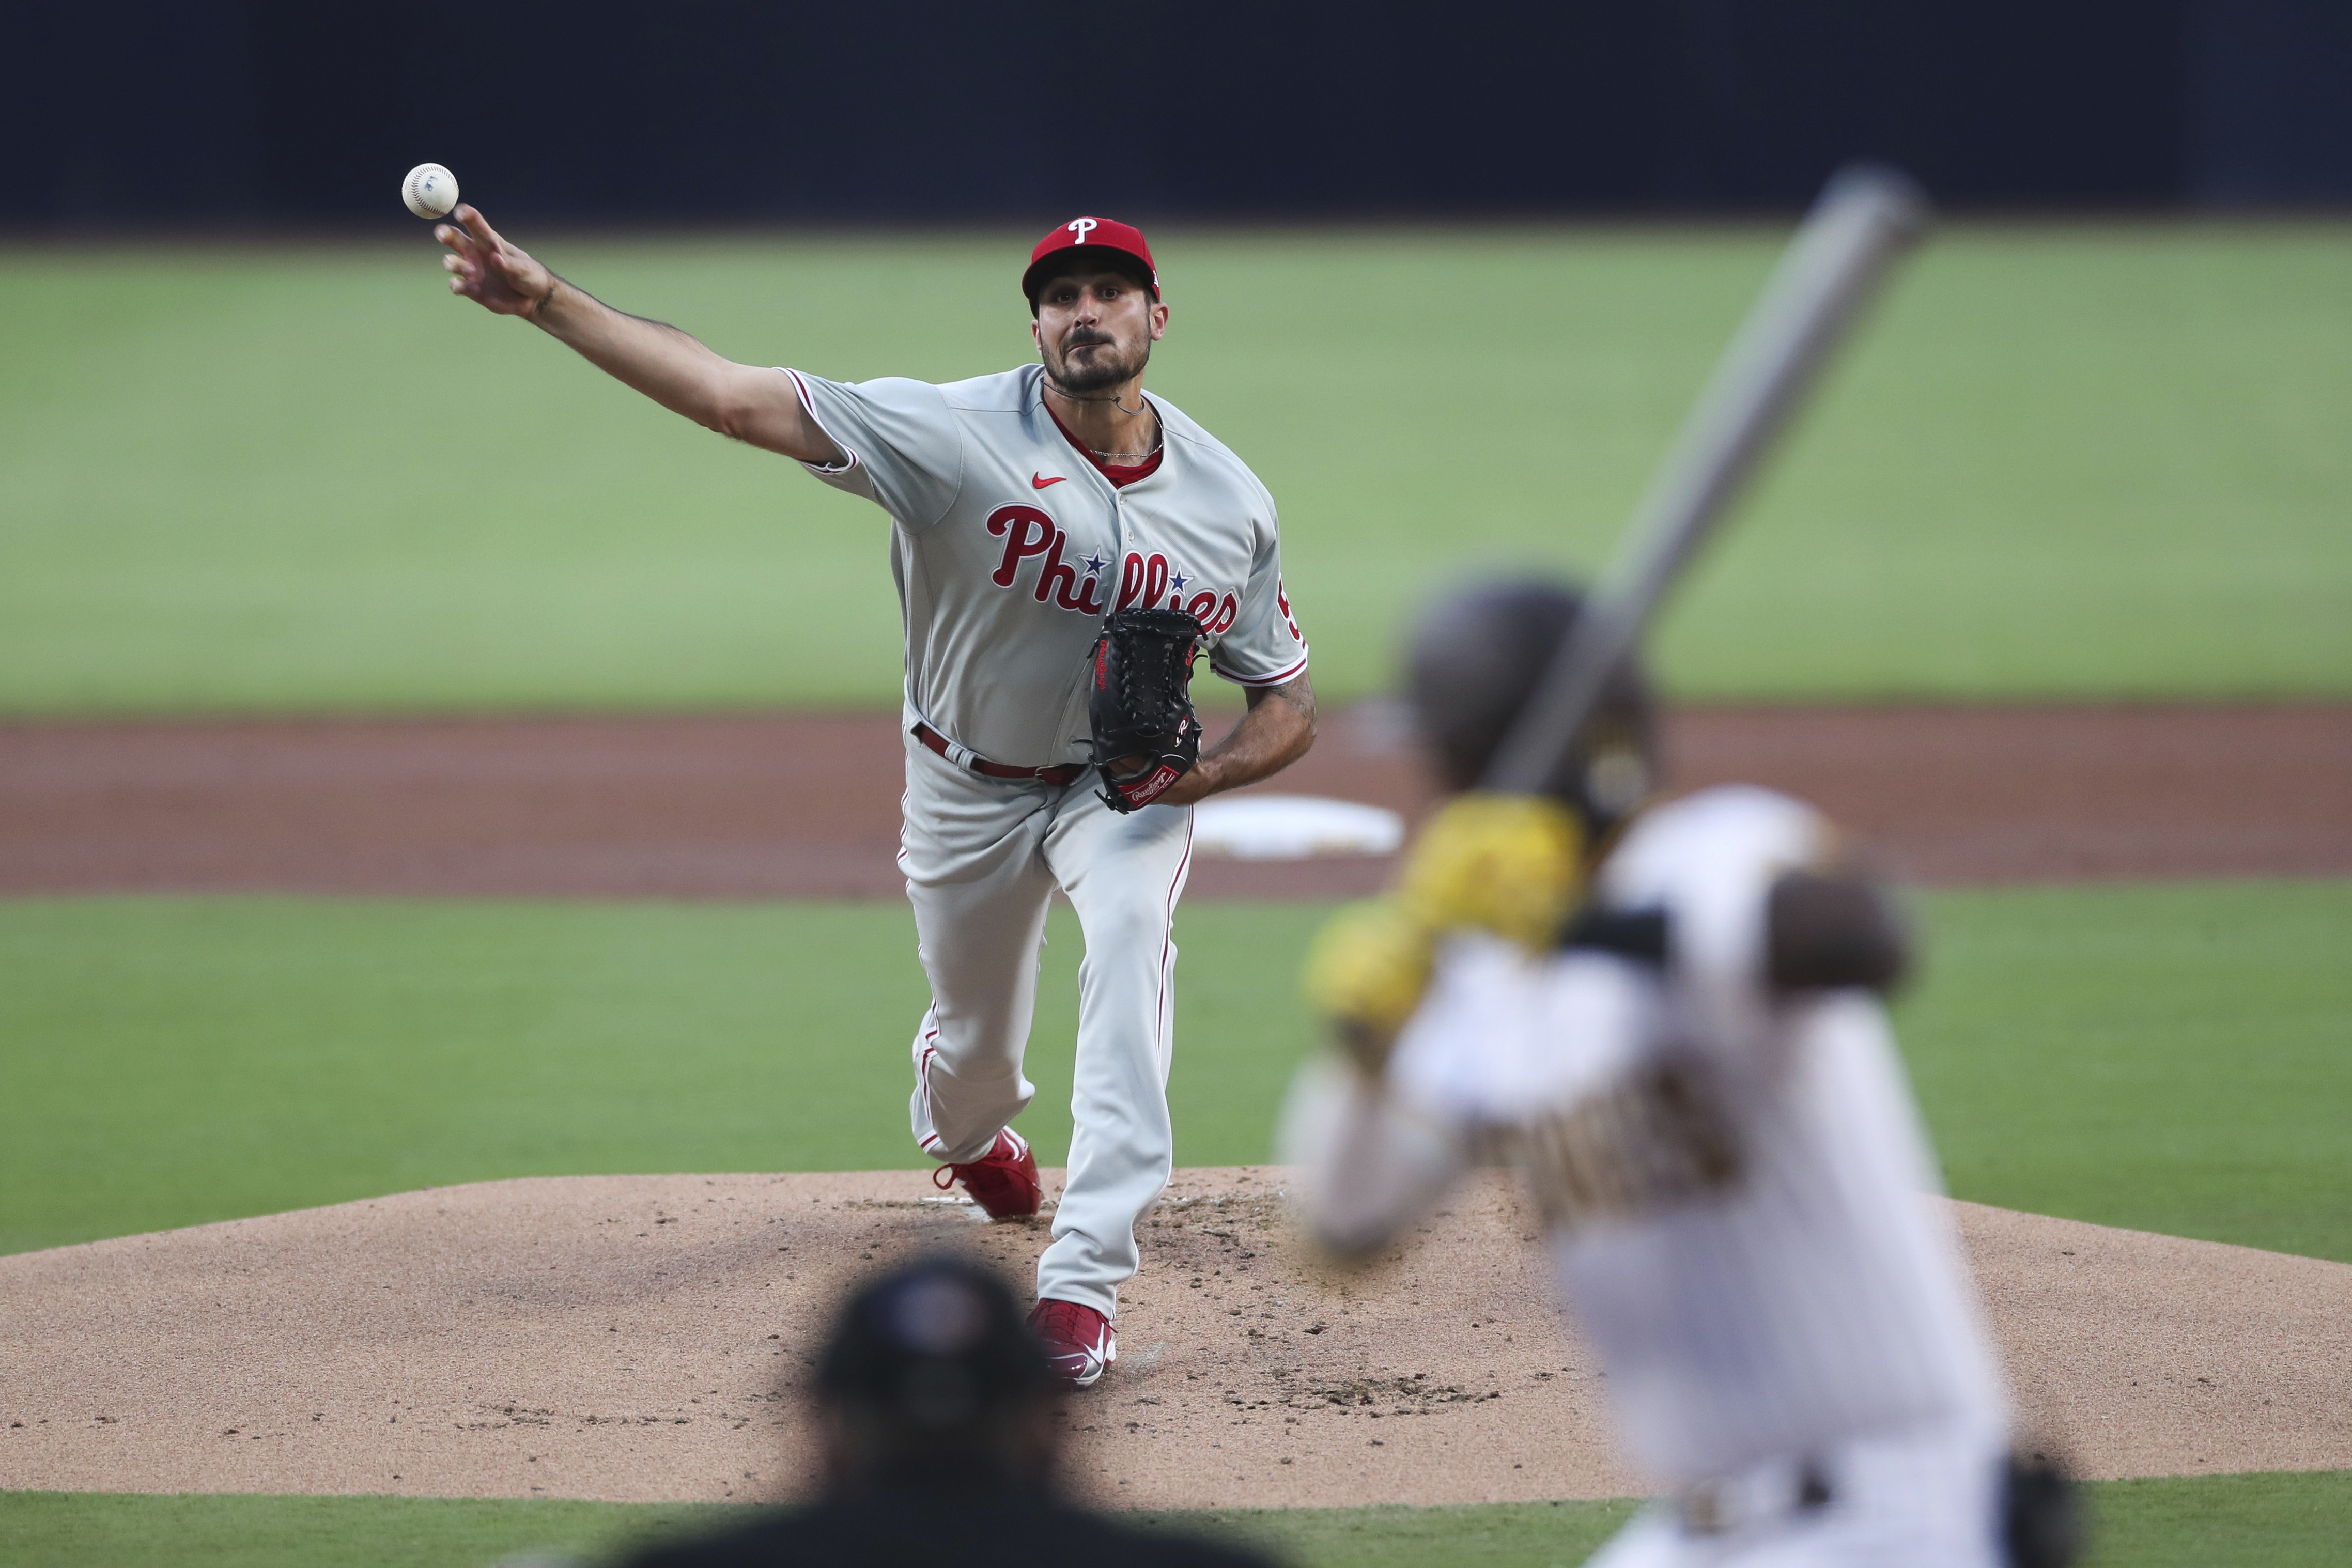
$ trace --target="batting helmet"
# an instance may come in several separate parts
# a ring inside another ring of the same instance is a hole
[[[1437,600],[1421,617],[1411,648],[1407,675],[1408,698],[1416,727],[1449,790],[1475,788],[1572,628],[1582,606],[1581,595],[1572,587],[1525,579],[1478,583]],[[1583,821],[1590,842],[1597,842],[1656,789],[1660,775],[1654,703],[1643,672],[1630,660],[1615,675],[1544,790],[1574,808]]]

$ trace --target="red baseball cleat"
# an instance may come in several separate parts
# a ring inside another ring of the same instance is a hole
[[[1109,1322],[1101,1312],[1085,1305],[1050,1299],[1040,1299],[1028,1318],[1029,1326],[1041,1339],[1055,1374],[1073,1388],[1090,1387],[1116,1358],[1116,1343]]]
[[[989,1151],[979,1161],[942,1166],[933,1172],[934,1184],[943,1191],[958,1182],[992,1220],[1034,1217],[1040,1211],[1043,1186],[1032,1149],[1021,1136],[1008,1128],[1002,1130]]]

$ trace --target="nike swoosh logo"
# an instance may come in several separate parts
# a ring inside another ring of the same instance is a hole
[[[1033,472],[1033,488],[1041,490],[1054,484],[1063,482],[1066,476],[1058,476],[1050,478],[1043,476],[1041,471]]]

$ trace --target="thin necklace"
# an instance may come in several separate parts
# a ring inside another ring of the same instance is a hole
[[[1055,392],[1074,402],[1109,402],[1120,412],[1133,417],[1141,417],[1148,410],[1148,405],[1130,410],[1118,401],[1118,394],[1114,393],[1108,397],[1091,397],[1074,393],[1062,387],[1048,372],[1043,378],[1044,383]],[[1145,402],[1139,392],[1139,403]],[[1041,402],[1044,393],[1041,386]]]
[[[1112,451],[1086,448],[1092,455],[1106,462],[1116,463],[1122,459],[1139,463],[1160,451],[1164,439],[1164,429],[1155,429],[1155,439],[1151,447],[1139,452]],[[1055,392],[1069,401],[1079,402],[1110,402],[1122,413],[1139,418],[1148,411],[1148,404],[1134,410],[1127,409],[1115,393],[1109,397],[1087,397],[1071,393],[1053,382],[1049,374],[1043,380]],[[1044,401],[1044,392],[1041,387],[1041,404]],[[1145,402],[1139,393],[1139,403]]]

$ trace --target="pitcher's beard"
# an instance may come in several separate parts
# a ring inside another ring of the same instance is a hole
[[[1071,364],[1067,350],[1063,350],[1058,366],[1047,365],[1045,374],[1055,389],[1066,394],[1081,397],[1116,389],[1142,372],[1149,360],[1149,342],[1131,361],[1117,353],[1094,357],[1085,365]]]

